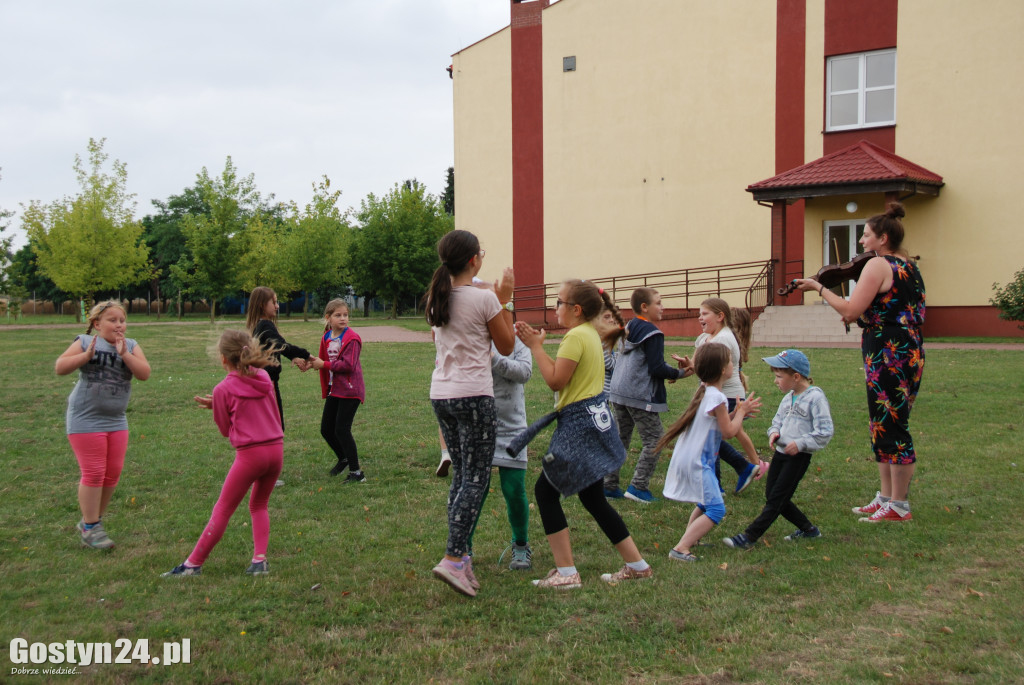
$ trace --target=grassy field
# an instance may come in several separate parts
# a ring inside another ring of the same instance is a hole
[[[224,375],[210,351],[223,326],[130,326],[128,334],[140,342],[154,367],[150,381],[135,383],[129,413],[131,439],[124,474],[104,524],[118,547],[109,553],[83,549],[76,537],[78,470],[64,434],[64,409],[75,377],[55,377],[52,363],[75,335],[67,329],[0,330],[3,483],[0,487],[0,636],[3,648],[0,681],[14,681],[9,646],[14,637],[36,642],[148,640],[151,654],[160,656],[162,643],[191,640],[190,665],[114,664],[78,667],[78,682],[366,682],[999,683],[1024,681],[1024,533],[1020,524],[1024,490],[1024,352],[928,350],[923,389],[911,424],[921,459],[912,491],[915,521],[905,525],[861,525],[848,509],[872,498],[878,475],[869,451],[862,370],[855,350],[808,350],[815,380],[827,392],[836,424],[836,438],[814,461],[795,498],[826,536],[809,544],[786,543],[790,525],[780,520],[752,552],[728,550],[719,540],[742,530],[763,503],[763,482],[725,500],[730,512],[697,565],[670,563],[666,554],[682,533],[690,507],[662,500],[647,506],[623,500],[615,503],[656,574],[653,581],[609,587],[598,576],[621,566],[619,558],[575,498],[565,502],[584,588],[561,594],[539,592],[528,583],[552,567],[538,515],[530,520],[535,570],[515,573],[496,564],[511,534],[495,482],[476,534],[476,570],[483,587],[475,600],[458,596],[429,573],[444,551],[446,482],[433,476],[438,454],[436,427],[427,398],[434,349],[428,343],[367,344],[362,353],[369,398],[356,417],[355,433],[368,483],[348,486],[326,476],[333,459],[319,434],[321,402],[316,376],[287,368],[281,381],[287,426],[283,485],[271,498],[270,575],[245,577],[252,545],[247,512],[243,505],[198,578],[161,579],[159,575],[186,557],[209,515],[234,452],[191,396],[209,391]],[[746,424],[758,447],[780,397],[759,360],[745,369],[769,410]],[[288,341],[315,348],[320,325],[299,320],[280,327]],[[530,420],[549,410],[550,396],[538,374],[527,386]],[[672,419],[693,393],[692,380],[668,386]],[[550,434],[532,444],[528,488],[539,475],[537,456]],[[664,455],[651,488],[660,495],[668,455]],[[638,448],[636,441],[623,476],[631,475]]]

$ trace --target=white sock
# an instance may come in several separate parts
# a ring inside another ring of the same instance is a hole
[[[635,571],[643,571],[649,568],[649,564],[643,559],[635,562],[626,562],[626,565],[630,568]]]
[[[448,449],[443,449],[442,448],[441,453],[442,460],[450,460],[450,457]]]
[[[557,567],[558,572],[561,576],[568,577],[578,572],[575,566],[571,566],[567,567]]]

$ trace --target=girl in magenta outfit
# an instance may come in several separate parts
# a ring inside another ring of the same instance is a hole
[[[263,367],[279,363],[273,358],[273,348],[263,348],[258,341],[244,331],[228,330],[222,334],[219,344],[222,365],[229,375],[213,389],[213,394],[194,398],[201,406],[211,409],[218,428],[236,449],[236,455],[210,519],[189,558],[162,576],[199,575],[207,557],[220,540],[232,515],[251,486],[252,490],[249,505],[254,545],[252,561],[246,573],[254,575],[268,573],[266,557],[269,533],[268,501],[282,467],[283,457],[283,432],[272,380]]]
[[[361,337],[349,327],[349,307],[343,299],[333,299],[326,305],[324,317],[327,322],[320,344],[318,357],[312,360],[312,366],[320,371],[322,395],[325,400],[321,424],[321,434],[337,456],[337,463],[329,472],[331,476],[339,475],[346,467],[350,470],[345,483],[358,483],[366,481],[359,464],[357,447],[351,431],[355,413],[365,400],[365,387],[360,363]]]

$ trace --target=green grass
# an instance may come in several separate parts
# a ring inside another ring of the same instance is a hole
[[[369,397],[354,426],[368,483],[348,486],[325,475],[333,460],[319,434],[321,403],[316,376],[287,368],[282,379],[287,427],[283,486],[271,498],[270,576],[244,576],[252,547],[244,504],[198,578],[163,579],[158,576],[186,557],[209,515],[234,452],[191,396],[209,391],[224,374],[208,352],[223,326],[129,326],[153,364],[152,379],[135,385],[129,412],[131,435],[126,467],[105,524],[118,547],[108,554],[80,548],[76,538],[78,470],[64,434],[64,408],[75,377],[55,377],[52,363],[75,335],[66,329],[0,330],[0,432],[5,476],[0,487],[0,628],[2,681],[11,678],[8,645],[15,636],[34,642],[148,640],[155,655],[164,641],[192,640],[192,663],[186,666],[96,665],[80,669],[79,682],[247,682],[519,682],[992,683],[1024,680],[1024,590],[1022,558],[1024,355],[1019,351],[928,350],[923,389],[911,424],[921,459],[912,491],[915,521],[904,525],[860,525],[848,507],[868,501],[877,487],[877,471],[869,453],[862,371],[856,350],[808,350],[816,380],[829,396],[837,434],[806,475],[795,498],[826,536],[807,544],[785,543],[791,526],[780,520],[752,552],[735,552],[717,542],[697,565],[672,563],[666,554],[682,533],[690,508],[677,503],[615,503],[656,574],[652,582],[607,586],[597,577],[622,563],[575,498],[565,504],[584,588],[565,594],[540,593],[529,584],[553,564],[536,514],[530,520],[535,571],[517,574],[495,564],[510,535],[500,491],[492,489],[476,534],[476,570],[484,588],[473,601],[455,594],[429,573],[444,551],[446,483],[432,475],[438,454],[436,427],[427,397],[434,352],[430,344],[367,344],[362,353]],[[717,541],[742,529],[761,507],[764,484],[756,483],[740,497],[726,496],[729,515],[712,536]],[[779,396],[763,363],[745,368],[768,409],[746,428],[760,448]],[[527,386],[530,420],[549,410],[551,398],[538,374]],[[321,327],[313,321],[282,329],[291,342],[313,346]],[[694,391],[691,381],[668,386],[673,419]],[[528,488],[539,475],[537,456],[551,433],[532,444]],[[659,495],[668,458],[664,454],[651,487]],[[630,477],[638,448],[636,441],[623,476]]]

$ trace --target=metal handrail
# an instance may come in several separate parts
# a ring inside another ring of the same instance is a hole
[[[700,302],[709,297],[721,297],[731,294],[744,293],[744,304],[749,308],[761,309],[772,302],[774,263],[771,259],[732,264],[599,278],[590,280],[607,291],[611,299],[618,307],[628,309],[631,294],[637,287],[649,287],[657,289],[667,309],[681,311],[681,313],[667,315],[666,318],[682,318],[695,315],[693,311]],[[521,314],[537,313],[541,316],[527,316],[532,320],[541,320],[546,325],[555,320],[553,306],[561,282],[516,286],[514,295],[516,311]]]

